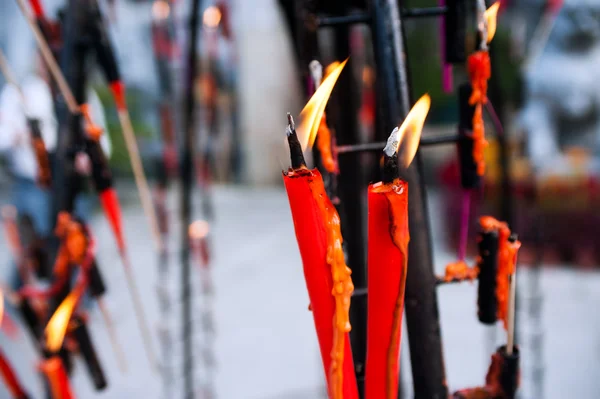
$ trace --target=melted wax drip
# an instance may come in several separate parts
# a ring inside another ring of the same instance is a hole
[[[477,165],[477,171],[478,175],[483,176],[485,169],[484,151],[488,143],[485,139],[485,131],[483,117],[483,106],[487,101],[487,82],[491,76],[491,67],[489,53],[486,51],[479,51],[469,56],[468,62],[468,71],[472,88],[472,93],[468,103],[475,106],[475,111],[473,117],[473,138],[474,142],[473,151],[473,157]]]
[[[313,196],[319,207],[326,225],[327,243],[327,262],[331,269],[333,284],[332,294],[335,299],[335,313],[333,322],[334,330],[333,345],[331,351],[330,377],[332,399],[343,399],[343,370],[345,343],[345,336],[351,329],[349,315],[350,301],[354,288],[351,278],[351,270],[346,264],[342,245],[343,241],[339,215],[326,194],[322,181],[310,180],[310,185]]]

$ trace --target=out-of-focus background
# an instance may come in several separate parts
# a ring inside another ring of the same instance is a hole
[[[210,219],[210,263],[202,266],[203,250],[192,250],[192,354],[195,397],[234,399],[296,399],[325,397],[324,378],[288,202],[280,173],[290,165],[283,136],[288,111],[297,116],[303,105],[301,75],[288,18],[293,1],[259,0],[201,1],[196,82],[196,179],[192,198],[193,220]],[[517,340],[521,348],[521,399],[597,398],[600,394],[600,381],[594,376],[600,365],[600,276],[598,270],[600,107],[597,73],[600,62],[600,3],[593,0],[566,0],[562,3],[539,0],[504,1],[496,36],[491,46],[492,66],[489,96],[503,124],[511,180],[508,205],[502,181],[501,149],[493,123],[489,122],[485,187],[472,216],[483,213],[510,218],[511,226],[523,242],[518,267]],[[111,148],[109,161],[123,207],[123,218],[134,270],[149,320],[161,369],[153,370],[147,362],[112,234],[96,200],[91,197],[86,216],[98,242],[98,260],[107,284],[106,302],[128,362],[126,373],[119,370],[101,314],[93,303],[89,309],[89,327],[108,381],[107,389],[96,393],[81,359],[75,361],[72,383],[78,398],[175,398],[184,396],[184,366],[181,265],[180,180],[164,170],[177,161],[183,136],[190,11],[190,0],[99,0],[128,92],[127,98],[146,172],[169,227],[166,237],[167,257],[160,257],[152,245],[152,237],[139,203],[114,102],[101,71],[90,66],[90,86],[98,95]],[[491,353],[506,340],[503,328],[479,325],[476,314],[476,282],[437,288],[448,386],[451,390],[483,384]],[[456,94],[443,89],[439,19],[405,20],[411,84],[415,98],[428,91],[433,100],[423,137],[456,130],[458,111]],[[423,150],[436,272],[442,275],[445,265],[455,259],[460,203],[459,172],[454,145]],[[358,105],[357,121],[360,142],[371,142],[378,112],[374,107],[374,65],[370,31],[363,25],[350,30],[351,70],[356,83],[355,98],[345,100]],[[0,2],[0,46],[21,85],[41,72],[33,36],[15,1]],[[16,324],[0,332],[0,347],[33,398],[44,398],[44,387],[37,371],[38,354],[17,313],[8,305],[7,316]],[[12,148],[4,149],[0,174],[0,205],[15,203],[14,184],[20,179]],[[0,269],[8,285],[15,268],[6,240],[0,238]],[[327,28],[320,34],[324,65],[335,60],[333,32]],[[403,397],[412,397],[409,353],[404,342],[402,365]],[[67,0],[42,0],[47,17],[56,21]],[[435,6],[430,0],[403,1],[403,8]],[[454,66],[454,83],[467,81],[464,68]],[[0,397],[10,397],[8,391],[0,383]],[[468,261],[475,258],[473,235]],[[176,138],[170,149],[169,128]],[[344,116],[344,102],[337,105]]]

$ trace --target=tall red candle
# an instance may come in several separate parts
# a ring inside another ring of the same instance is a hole
[[[348,332],[350,328],[348,313],[353,286],[350,277],[350,270],[345,264],[341,244],[340,221],[337,212],[326,194],[321,174],[315,169],[302,168],[297,170],[291,169],[284,175],[284,181],[290,204],[296,236],[302,259],[303,269],[319,343],[321,355],[331,398],[358,399],[358,393]]]
[[[400,346],[401,329],[404,300],[404,290],[406,279],[409,235],[408,226],[408,184],[397,178],[393,183],[385,184],[381,182],[369,186],[368,198],[368,335],[366,369],[366,398],[388,398],[394,393],[398,393],[398,373],[399,367],[398,358]]]
[[[399,359],[404,298],[407,270],[409,233],[408,220],[408,184],[399,178],[398,154],[400,154],[402,167],[407,167],[416,153],[421,132],[430,104],[430,97],[425,95],[415,105],[401,126],[393,131],[384,150],[383,169],[383,181],[370,185],[368,192],[368,292],[367,347],[365,393],[366,399],[396,399],[398,394]]]
[[[28,399],[29,397],[20,383],[14,371],[6,359],[3,352],[0,350],[0,375],[4,383],[8,390],[11,394],[12,398],[17,399]]]

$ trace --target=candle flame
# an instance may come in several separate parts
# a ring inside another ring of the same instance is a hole
[[[491,42],[495,34],[497,26],[497,16],[500,5],[500,1],[497,1],[488,8],[484,13],[484,17],[487,23],[487,43]]]
[[[214,29],[218,26],[221,20],[222,16],[221,11],[215,6],[210,6],[204,11],[203,16],[203,22],[206,27]]]
[[[387,156],[392,156],[397,153],[401,165],[406,168],[410,165],[417,151],[424,123],[430,108],[431,100],[429,95],[425,94],[416,102],[400,126],[394,129],[388,140],[384,150]]]
[[[1,288],[0,289],[0,323],[2,322],[4,311],[4,294]]]
[[[297,129],[298,137],[303,151],[313,146],[320,123],[322,117],[328,100],[337,80],[348,60],[341,63],[326,77],[310,99],[300,114],[300,124]]]
[[[170,6],[167,1],[163,0],[157,0],[153,3],[152,8],[152,14],[155,20],[160,21],[166,20],[169,17],[170,13]]]
[[[67,329],[67,327],[73,313],[74,309],[83,293],[83,286],[79,286],[72,290],[59,306],[50,319],[45,329],[46,339],[46,348],[52,352],[57,352],[61,348]]]
[[[204,238],[208,235],[209,231],[209,223],[203,220],[198,220],[190,224],[188,231],[189,237],[192,239],[200,239]]]
[[[338,61],[334,61],[328,65],[327,66],[324,71],[324,77],[326,77],[336,70],[340,65],[341,63]]]

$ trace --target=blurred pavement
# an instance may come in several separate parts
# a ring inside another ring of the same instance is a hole
[[[211,231],[214,257],[213,267],[215,286],[214,311],[216,315],[216,397],[224,399],[310,399],[323,397],[323,375],[298,252],[287,200],[283,188],[264,188],[216,187],[217,220]],[[158,261],[147,226],[134,192],[120,190],[125,201],[125,226],[135,270],[144,299],[149,320],[155,332],[154,350],[159,351],[158,325],[166,325],[174,344],[167,354],[174,377],[172,387],[166,392],[160,375],[150,371],[143,349],[123,273],[108,226],[102,215],[97,214],[92,224],[99,247],[99,264],[105,276],[109,291],[105,299],[116,325],[118,338],[124,347],[130,371],[123,375],[119,372],[100,313],[96,310],[91,313],[92,334],[109,382],[109,389],[95,395],[82,361],[77,361],[73,382],[78,398],[180,398],[181,367],[178,241],[177,213],[178,196],[174,189],[169,198],[172,221],[171,227],[169,277],[163,281],[171,300],[171,309],[166,320],[161,320],[156,292],[158,273]],[[529,399],[600,398],[600,382],[595,375],[600,366],[600,315],[596,307],[600,301],[600,273],[551,268],[544,271],[540,282],[545,296],[542,309],[543,331],[542,341],[536,335],[539,328],[527,318],[529,282],[529,273],[523,270],[519,275],[523,356],[523,397]],[[495,346],[492,331],[476,322],[476,284],[465,284],[440,287],[439,295],[448,382],[451,390],[483,383],[491,352]],[[15,342],[0,334],[0,345],[35,398],[42,398],[40,381],[33,372],[36,359],[28,336],[21,334]],[[532,344],[534,339],[542,344],[545,376],[544,394],[535,393],[531,374]],[[197,318],[194,325],[197,350],[195,361],[198,387],[206,375],[201,368],[200,346],[204,338]],[[435,236],[436,264],[441,269],[454,256],[441,248],[441,237]],[[5,275],[9,259],[4,239],[0,239],[0,264]],[[431,195],[434,231],[440,232],[436,212],[437,195]],[[192,286],[197,292],[200,276],[194,273]],[[500,328],[495,337],[499,344],[505,340]],[[198,293],[194,306],[198,310],[203,300]],[[408,368],[404,360],[404,381],[408,380]],[[195,196],[195,210],[199,211],[199,196]],[[0,399],[8,396],[0,385]]]

